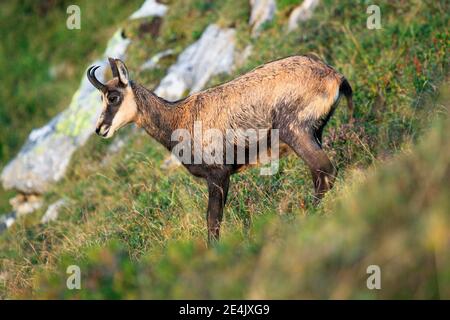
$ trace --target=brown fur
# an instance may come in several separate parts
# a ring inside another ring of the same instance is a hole
[[[107,93],[111,90],[119,90],[123,96],[123,101],[115,116],[120,119],[112,122],[108,137],[112,136],[115,130],[128,123],[135,122],[170,151],[176,142],[171,141],[171,133],[177,129],[187,129],[194,138],[194,121],[201,121],[203,130],[218,129],[225,135],[226,129],[279,129],[281,156],[291,148],[305,161],[310,168],[318,201],[331,188],[337,172],[321,148],[321,140],[323,128],[338,104],[341,93],[346,96],[351,107],[351,88],[343,76],[315,57],[301,56],[294,56],[265,64],[231,81],[188,97],[176,102],[170,102],[158,97],[149,90],[133,82],[128,83],[128,72],[121,60],[116,60],[117,66],[112,62],[112,67],[117,77],[106,84],[104,98],[107,102]],[[220,223],[228,191],[230,175],[242,170],[247,165],[237,164],[210,165],[202,164],[183,164],[191,173],[207,180],[209,191],[208,218],[208,229],[209,239],[218,239]],[[108,113],[108,105],[105,101],[104,113]],[[119,77],[117,69],[124,74]],[[247,164],[253,160],[249,158]]]

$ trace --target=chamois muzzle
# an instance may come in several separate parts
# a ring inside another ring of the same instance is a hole
[[[95,130],[96,134],[104,138],[106,138],[111,128],[111,126],[106,124],[100,124]]]
[[[91,66],[87,71],[87,77],[88,79],[94,87],[103,92],[107,91],[106,90],[106,86],[99,81],[95,76],[95,71],[101,66]]]

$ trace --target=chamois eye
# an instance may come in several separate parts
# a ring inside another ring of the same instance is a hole
[[[120,98],[120,96],[116,95],[109,95],[108,97],[108,101],[110,104],[114,104],[118,103],[118,102]]]

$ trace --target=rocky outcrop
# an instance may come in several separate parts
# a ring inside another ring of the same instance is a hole
[[[156,54],[142,64],[139,69],[140,69],[140,71],[146,70],[150,70],[155,68],[158,64],[160,60],[166,57],[170,56],[174,54],[174,50],[172,49],[168,49],[166,50],[165,50]]]
[[[200,39],[188,47],[180,54],[176,63],[169,68],[168,73],[162,80],[155,91],[156,94],[168,100],[178,100],[187,93],[193,93],[202,90],[212,76],[222,73],[227,73],[231,71],[234,65],[235,43],[235,30],[229,28],[223,29],[214,24],[206,28]]]
[[[48,188],[63,177],[74,152],[85,143],[92,133],[95,122],[101,109],[101,103],[96,90],[83,75],[79,88],[75,93],[68,108],[56,116],[45,126],[32,131],[18,155],[5,166],[0,176],[4,189],[16,189],[21,193],[10,201],[14,211],[0,217],[0,232],[12,225],[19,216],[35,211],[43,205],[42,199],[38,195],[47,192]],[[122,30],[118,30],[109,41],[103,57],[92,64],[102,66],[101,70],[106,70],[108,56],[124,59],[126,50],[130,42],[125,36]],[[168,7],[153,0],[146,0],[138,10],[131,15],[129,19],[138,19],[152,16],[159,17],[164,16]],[[48,209],[44,222],[50,221],[56,216],[55,212],[61,207],[63,203],[56,203]],[[104,81],[104,75],[101,71],[96,74],[100,81]]]
[[[15,189],[26,194],[40,194],[46,192],[50,186],[61,179],[64,175],[73,153],[84,144],[93,132],[94,125],[101,108],[101,103],[96,90],[83,75],[80,86],[73,96],[70,104],[67,109],[56,116],[44,127],[33,130],[17,156],[3,169],[0,178],[5,189]],[[110,40],[102,59],[93,63],[100,66],[102,71],[108,66],[107,59],[110,56],[124,59],[126,50],[130,42],[124,35],[119,29]],[[147,0],[138,10],[131,15],[130,20],[152,16],[163,16],[168,7],[153,0]],[[103,82],[104,75],[99,71],[96,76]]]
[[[270,21],[274,18],[276,11],[276,4],[275,0],[250,0],[251,10],[251,14],[249,24],[252,28],[252,36],[257,37],[259,33],[262,26],[266,23]]]
[[[146,0],[137,11],[134,12],[130,17],[130,19],[139,19],[148,17],[155,16],[161,17],[164,16],[168,9],[166,5],[156,2],[158,1],[152,0]]]
[[[101,108],[101,103],[96,90],[83,75],[80,87],[73,96],[69,107],[59,114],[43,127],[32,131],[19,153],[4,169],[1,175],[1,179],[5,189],[16,189],[27,194],[40,194],[46,192],[51,185],[61,179],[64,175],[72,155],[78,148],[84,144],[92,133],[95,121]],[[126,49],[130,41],[124,37],[120,29],[110,40],[103,58],[93,63],[103,67],[107,67],[107,56],[123,57]],[[101,82],[105,76],[99,71],[98,77]]]
[[[300,23],[308,20],[311,18],[313,13],[315,9],[319,3],[319,0],[304,0],[301,5],[294,9],[291,14],[289,18],[288,28],[288,32],[292,31],[298,28],[299,24]]]

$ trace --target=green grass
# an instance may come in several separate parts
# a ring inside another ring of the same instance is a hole
[[[364,298],[448,298],[450,294],[450,261],[448,235],[450,231],[449,209],[450,147],[447,135],[450,125],[449,117],[443,117],[435,122],[430,132],[426,134],[418,146],[386,163],[376,162],[368,171],[352,170],[327,197],[320,214],[294,217],[283,214],[258,214],[245,234],[235,226],[225,236],[219,244],[210,250],[206,248],[201,235],[178,236],[171,228],[181,229],[186,218],[194,219],[191,213],[180,220],[169,213],[162,215],[151,207],[176,211],[179,204],[166,197],[146,200],[146,209],[139,206],[142,200],[138,195],[133,201],[136,212],[110,212],[115,215],[126,214],[126,218],[109,216],[103,223],[93,217],[87,218],[87,223],[102,227],[114,223],[116,231],[101,234],[100,238],[108,236],[108,241],[88,246],[85,240],[82,253],[70,246],[51,268],[41,264],[37,267],[32,298],[81,298],[86,299],[113,298],[248,298],[255,299],[278,298]],[[66,267],[73,264],[80,265],[82,272],[82,290],[69,291],[65,288]],[[382,291],[370,291],[365,287],[367,276],[366,270],[369,265],[379,265],[382,271]],[[167,195],[171,188],[164,177],[159,183]],[[56,233],[67,221],[54,224],[52,234]],[[145,215],[138,214],[143,210],[147,210]],[[177,219],[177,227],[171,221]]]
[[[32,129],[45,125],[49,119],[68,106],[72,96],[80,84],[80,80],[88,64],[103,53],[107,41],[117,29],[122,21],[140,5],[141,0],[125,1],[108,1],[104,3],[84,0],[75,2],[81,9],[81,30],[70,30],[66,28],[67,8],[74,1],[53,1],[47,0],[39,1],[25,0],[23,1],[5,1],[0,4],[0,28],[3,32],[0,47],[0,64],[2,84],[0,88],[0,169],[18,152]],[[6,212],[9,208],[7,201],[12,194],[4,192],[0,187],[0,212]]]
[[[94,137],[74,156],[67,177],[45,196],[47,204],[64,196],[71,201],[56,222],[46,225],[39,224],[43,210],[18,221],[8,232],[0,236],[0,273],[4,281],[0,283],[0,297],[69,298],[407,298],[450,298],[448,243],[449,226],[448,209],[449,146],[446,137],[448,130],[448,94],[439,89],[448,76],[448,18],[435,14],[450,9],[445,1],[381,3],[383,30],[366,30],[366,2],[353,3],[324,1],[317,9],[313,19],[291,34],[284,34],[288,13],[294,6],[293,1],[281,1],[276,19],[266,26],[258,39],[251,39],[248,27],[248,2],[191,0],[179,7],[174,0],[157,38],[138,33],[141,21],[129,23],[124,28],[134,41],[130,47],[128,64],[133,76],[153,88],[175,58],[166,58],[156,70],[132,73],[144,60],[158,51],[173,47],[177,53],[197,38],[209,23],[216,22],[223,26],[237,26],[239,49],[251,43],[253,50],[248,62],[232,74],[214,77],[209,85],[220,83],[269,60],[289,55],[316,52],[347,76],[354,89],[357,122],[350,126],[344,106],[340,105],[325,133],[325,149],[340,170],[337,185],[318,208],[313,208],[311,184],[307,168],[295,155],[282,160],[279,173],[269,178],[260,176],[257,168],[233,177],[220,244],[207,250],[205,218],[207,194],[205,185],[181,168],[165,171],[159,167],[168,153],[144,134],[131,135],[125,147],[118,154],[108,154],[108,143]],[[380,264],[383,274],[383,290],[375,292],[365,288],[366,269],[369,264]],[[70,291],[65,288],[65,269],[70,264],[80,265],[82,272],[82,291]]]

